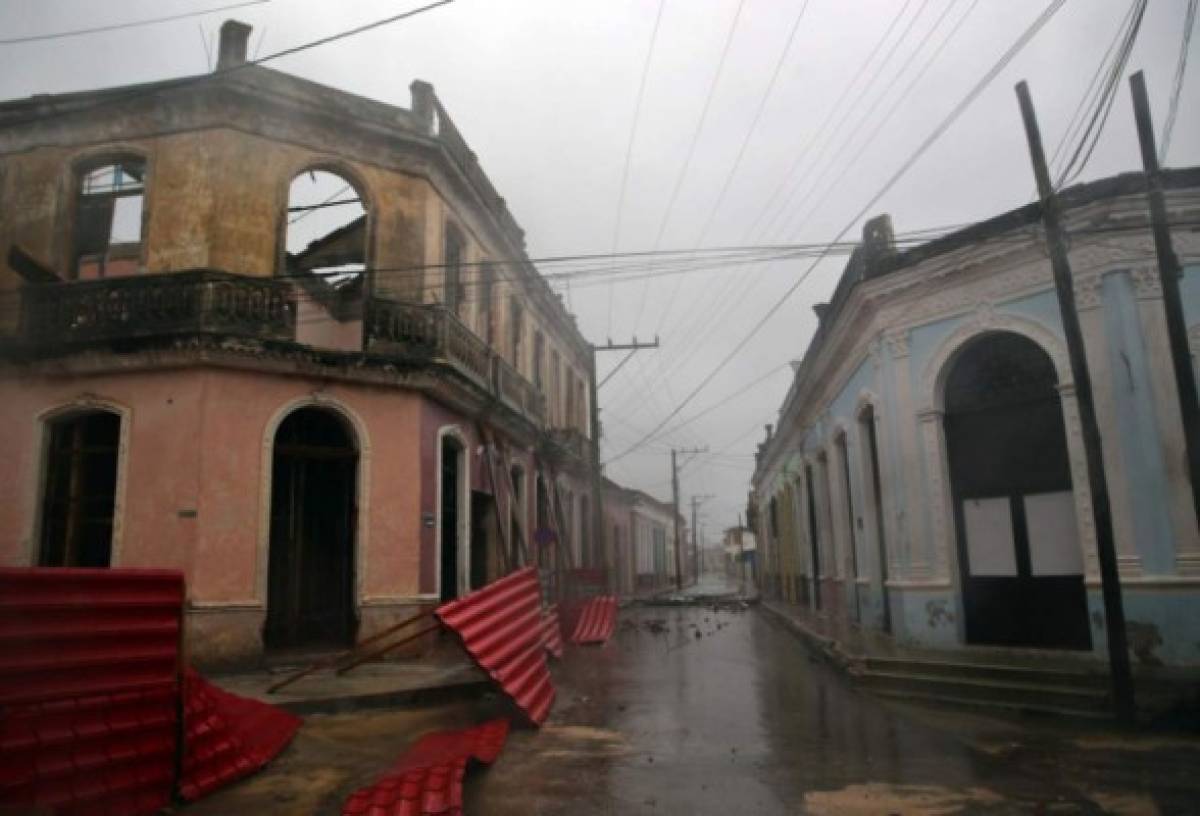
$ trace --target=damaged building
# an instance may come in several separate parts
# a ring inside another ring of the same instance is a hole
[[[187,575],[189,649],[201,665],[254,661],[267,652],[346,647],[423,608],[454,598],[522,564],[538,562],[552,575],[569,568],[606,568],[607,558],[591,527],[590,345],[525,253],[523,233],[429,83],[413,82],[409,110],[377,102],[246,62],[249,27],[230,20],[221,29],[219,62],[212,75],[90,92],[39,96],[0,104],[0,336],[4,479],[0,481],[0,565],[173,568]]]

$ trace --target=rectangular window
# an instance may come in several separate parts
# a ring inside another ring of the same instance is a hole
[[[541,331],[536,331],[534,335],[533,356],[533,381],[535,386],[540,390],[544,390],[544,363],[545,347],[544,336]]]
[[[522,371],[521,361],[522,357],[522,340],[524,331],[523,320],[523,308],[517,296],[511,296],[510,301],[510,346],[512,357],[512,365],[518,372]]]
[[[458,230],[452,225],[447,225],[445,237],[444,256],[444,280],[445,284],[444,301],[446,308],[453,312],[458,313],[465,300],[465,293],[462,278],[462,261],[464,242]]]
[[[550,376],[550,417],[552,426],[561,426],[561,418],[558,413],[561,403],[561,381],[560,358],[559,353],[553,349],[551,353]]]
[[[479,334],[490,347],[494,344],[493,291],[493,270],[490,263],[481,262],[479,269],[480,279],[480,321]]]
[[[568,367],[565,372],[566,382],[564,427],[572,427],[575,417],[575,388],[574,383],[575,379],[574,372]]]

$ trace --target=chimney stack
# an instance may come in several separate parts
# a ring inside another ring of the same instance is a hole
[[[230,69],[246,63],[248,39],[252,29],[250,25],[234,20],[227,20],[222,25],[220,29],[218,58],[216,70],[220,71]]]

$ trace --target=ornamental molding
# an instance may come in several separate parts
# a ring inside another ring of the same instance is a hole
[[[1129,274],[1134,286],[1134,292],[1137,300],[1146,300],[1161,299],[1162,293],[1161,280],[1157,266],[1143,265],[1131,269]]]
[[[940,321],[964,316],[973,331],[1006,329],[1022,319],[1002,312],[1007,303],[1055,288],[1050,264],[1041,248],[1041,224],[1030,224],[995,238],[952,251],[880,277],[862,281],[853,288],[816,357],[803,357],[785,403],[785,427],[813,425],[812,405],[823,412],[864,360],[875,362],[883,347],[894,361],[911,356],[910,331]],[[1106,202],[1102,212],[1094,205],[1071,212],[1071,228],[1098,228],[1109,226],[1146,230],[1135,235],[1103,236],[1089,241],[1077,241],[1070,254],[1078,310],[1086,311],[1102,306],[1102,275],[1155,264],[1153,237],[1147,232],[1143,199],[1137,196]],[[1176,253],[1182,264],[1200,262],[1200,232],[1173,235]],[[1035,341],[1045,348],[1062,346],[1055,329],[1037,323]],[[1052,355],[1064,386],[1072,385],[1063,355]],[[764,455],[764,464],[776,456],[785,437],[777,435]],[[1200,328],[1189,332],[1193,353],[1200,354]]]
[[[910,339],[908,330],[887,334],[884,337],[890,356],[894,359],[898,359],[908,357],[910,353]]]
[[[1086,311],[1100,308],[1102,304],[1102,277],[1100,272],[1093,271],[1073,275],[1073,288],[1075,304],[1077,311]]]

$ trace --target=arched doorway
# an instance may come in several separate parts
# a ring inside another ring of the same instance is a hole
[[[39,565],[49,567],[78,567],[105,568],[111,565],[113,527],[118,470],[118,455],[121,427],[121,417],[109,411],[89,411],[82,413],[75,413],[52,420],[48,425],[44,490],[41,515]]]
[[[354,547],[356,527],[356,480],[359,450],[343,419],[331,411],[313,406],[294,411],[281,423],[275,434],[272,471],[271,520],[268,579],[268,608],[263,640],[268,649],[339,648],[353,644],[357,622],[354,607]]]
[[[463,537],[462,522],[466,512],[465,485],[465,448],[454,436],[444,435],[440,445],[440,573],[440,598],[443,603],[459,597],[463,554],[462,541]]]
[[[1091,649],[1091,642],[1066,437],[1054,363],[1034,341],[1012,332],[995,332],[973,339],[957,356],[945,379],[945,424],[964,605],[966,637],[968,643],[1051,648]]]

